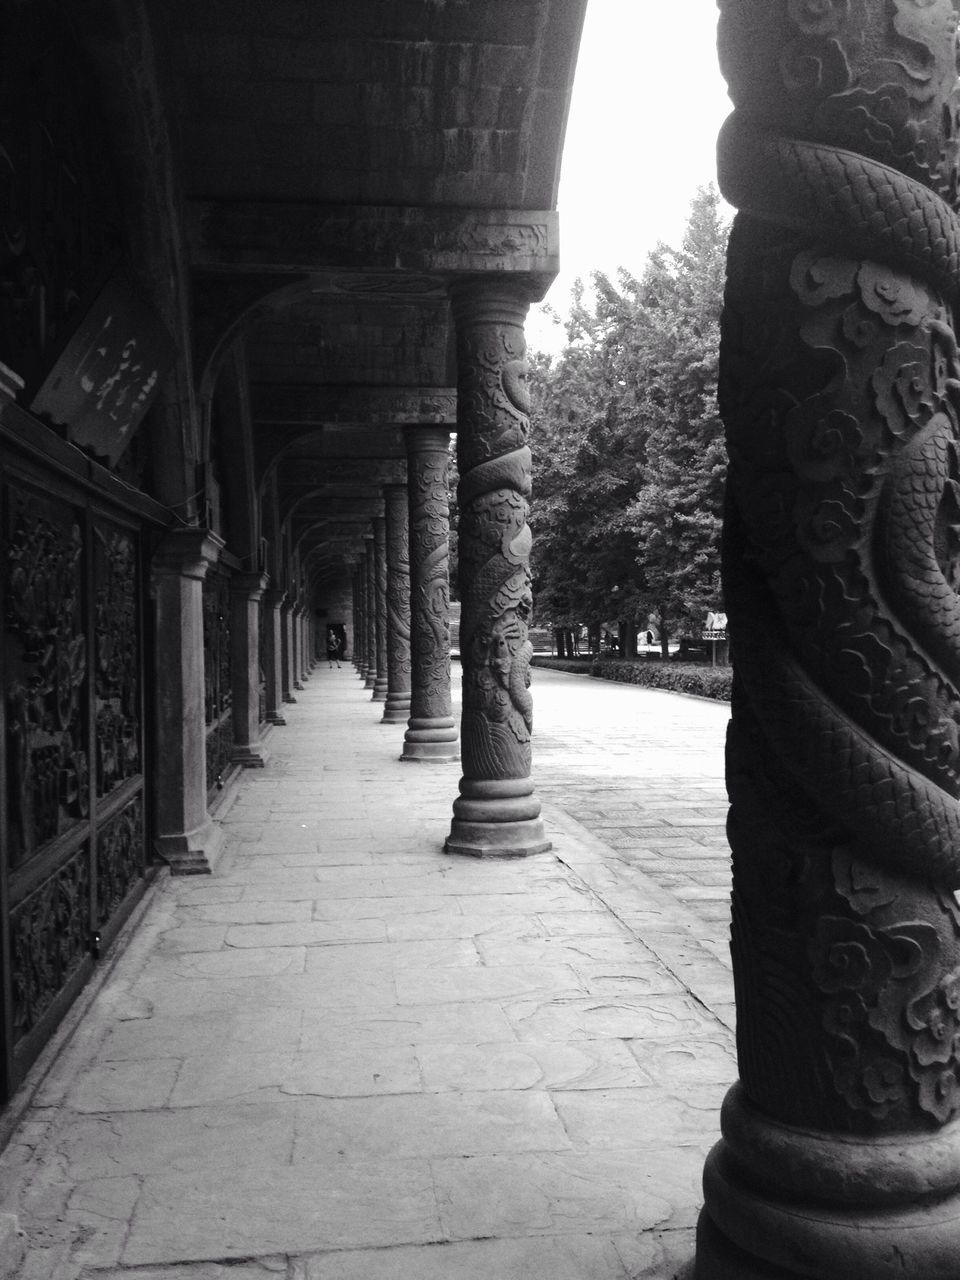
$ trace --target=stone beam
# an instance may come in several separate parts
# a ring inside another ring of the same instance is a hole
[[[559,268],[558,215],[553,211],[475,210],[254,201],[240,202],[190,201],[186,213],[188,249],[193,267],[235,271],[281,271],[295,273],[335,270],[364,273],[368,284],[352,284],[361,291],[387,293],[396,288],[395,275],[455,275],[491,273],[530,277],[531,301],[543,295]],[[434,287],[427,279],[421,291]],[[351,292],[349,278],[341,287]]]
[[[456,422],[456,388],[416,388],[357,386],[336,386],[316,384],[276,385],[258,383],[251,387],[252,412],[255,422],[263,424],[294,424],[300,426],[321,426],[329,424],[353,424],[367,426],[401,426],[425,423],[454,426]]]
[[[281,467],[281,492],[299,496],[305,489],[322,490],[329,492],[348,488],[352,491],[375,487],[378,496],[383,484],[404,484],[406,477],[406,462],[402,459],[337,458],[321,459],[291,457]]]

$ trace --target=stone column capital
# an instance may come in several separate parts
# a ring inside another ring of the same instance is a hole
[[[267,573],[243,572],[232,575],[230,583],[231,591],[238,595],[244,595],[252,601],[259,601],[263,596],[269,579]]]
[[[273,608],[280,608],[286,598],[286,593],[283,589],[275,587],[266,587],[263,598],[266,606]]]
[[[451,427],[430,423],[420,423],[403,427],[403,437],[409,459],[426,451],[441,450],[445,451],[449,450],[451,435]]]
[[[168,530],[152,558],[151,567],[153,575],[175,575],[203,580],[209,568],[218,562],[225,541],[212,531],[199,527],[190,527]]]
[[[488,323],[492,322],[523,323],[530,305],[542,295],[542,283],[539,289],[534,282],[521,276],[505,278],[500,275],[458,277],[450,282],[449,290],[455,322],[459,325],[475,322]]]

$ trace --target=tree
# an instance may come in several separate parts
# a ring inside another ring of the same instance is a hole
[[[538,612],[555,627],[605,623],[611,617],[611,601],[618,599],[619,616],[633,616],[641,577],[635,554],[635,535],[623,524],[623,514],[642,477],[643,437],[630,422],[630,406],[618,381],[616,332],[624,320],[617,290],[597,276],[596,286],[603,289],[606,301],[591,312],[584,304],[584,287],[578,282],[567,327],[567,346],[559,362],[534,357],[531,378],[534,406],[531,423],[532,443],[537,460],[536,487],[531,523],[534,534],[534,570]]]
[[[656,613],[665,655],[671,634],[698,635],[707,609],[720,607],[719,538],[725,455],[716,400],[720,316],[727,232],[713,186],[697,191],[680,251],[661,244],[650,254],[640,280],[621,269],[615,283],[595,272],[592,309],[580,281],[574,289],[565,349],[557,361],[540,358],[533,364],[534,412],[532,431],[538,462],[537,495],[533,519],[538,610],[556,625],[624,619],[642,622]]]
[[[719,356],[719,324],[725,268],[727,230],[720,217],[718,193],[712,186],[697,191],[681,250],[663,259],[673,268],[658,276],[657,305],[646,307],[636,370],[641,411],[647,428],[648,446],[645,481],[625,517],[636,533],[650,607],[661,618],[661,634],[698,635],[707,611],[721,606],[719,550],[726,457],[717,399]]]

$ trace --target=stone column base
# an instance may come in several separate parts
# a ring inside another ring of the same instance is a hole
[[[269,757],[269,751],[260,743],[241,746],[235,744],[231,757],[231,761],[240,765],[244,768],[263,768]]]
[[[533,792],[532,778],[515,779],[479,780],[463,777],[460,783],[460,796],[453,804],[454,817],[445,846],[446,853],[478,857],[508,858],[529,856],[552,849],[552,842],[546,838],[540,814],[540,803]]]
[[[699,1220],[695,1280],[854,1280],[955,1280],[960,1252],[960,1120],[934,1132],[884,1133],[873,1137],[808,1131],[775,1122],[752,1107],[741,1086],[735,1084],[724,1104],[722,1122],[724,1138],[708,1156],[704,1171],[705,1206]]]
[[[371,701],[380,702],[386,702],[388,695],[388,682],[386,676],[382,676],[377,678],[373,688]]]
[[[223,830],[209,818],[206,823],[195,831],[181,834],[163,835],[156,837],[153,844],[155,854],[163,862],[169,866],[171,875],[211,874],[222,850],[225,840]]]
[[[284,694],[282,699],[284,703],[291,704],[295,704],[298,700],[290,694]]]
[[[458,733],[453,718],[445,717],[436,719],[410,718],[406,732],[401,761],[408,762],[447,762],[459,759],[458,742]]]
[[[381,723],[407,723],[410,711],[410,697],[409,693],[402,695],[392,695],[388,693]]]
[[[285,726],[287,722],[283,716],[278,712],[267,712],[265,719],[268,724],[272,725]]]

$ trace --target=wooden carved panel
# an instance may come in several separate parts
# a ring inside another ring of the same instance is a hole
[[[102,927],[108,923],[135,883],[145,874],[143,807],[142,797],[138,797],[124,808],[97,834],[97,926]]]
[[[117,785],[141,772],[140,673],[140,652],[138,610],[139,571],[137,541],[130,531],[99,521],[94,527],[93,557],[94,563],[95,648],[94,665],[96,720],[96,784],[98,796],[107,796]]]
[[[230,762],[233,748],[229,576],[214,566],[207,574],[203,587],[204,655],[205,688],[206,760],[208,790],[220,786]]]
[[[88,850],[84,847],[15,907],[11,915],[12,1020],[15,1041],[21,1039],[37,1025],[53,1001],[82,964],[89,947],[89,881]]]
[[[5,673],[7,772],[9,801],[8,862],[14,866],[26,860],[45,844],[88,816],[89,804],[85,693],[87,674],[87,648],[83,625],[83,516],[69,504],[10,484],[5,487],[3,572],[4,585],[3,650]]]

